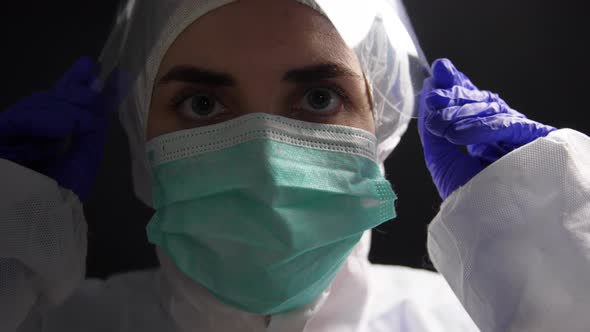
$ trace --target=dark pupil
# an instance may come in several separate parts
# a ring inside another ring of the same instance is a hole
[[[310,105],[311,106],[316,109],[321,109],[325,108],[329,105],[331,101],[331,97],[329,92],[325,90],[315,90],[308,95],[308,101]]]
[[[211,98],[208,96],[195,96],[192,100],[192,110],[198,115],[205,116],[211,114],[214,109],[215,104],[215,100]]]

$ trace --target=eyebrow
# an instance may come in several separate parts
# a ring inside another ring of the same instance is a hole
[[[216,72],[188,65],[180,65],[174,67],[169,71],[159,80],[158,85],[162,85],[176,81],[197,84],[228,87],[236,85],[236,79],[228,73]],[[307,83],[340,77],[350,77],[358,79],[363,79],[361,76],[345,66],[335,63],[321,63],[290,70],[285,73],[282,79],[283,81],[295,83]]]
[[[323,64],[312,65],[297,69],[290,70],[283,76],[283,81],[289,81],[295,83],[305,83],[340,77],[351,77],[359,79],[363,79],[361,76],[350,69],[342,65],[334,63],[325,63]]]
[[[174,67],[169,71],[159,80],[158,84],[162,85],[176,81],[189,83],[220,86],[232,86],[236,84],[236,80],[229,74],[216,72],[187,65],[180,65]]]

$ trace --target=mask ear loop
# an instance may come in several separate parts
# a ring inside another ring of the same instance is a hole
[[[371,109],[373,120],[376,124],[376,115],[374,101],[373,93],[371,83],[370,85],[369,80],[364,72],[363,73],[363,77],[365,82],[365,86],[366,90],[367,100]]]
[[[373,93],[369,80],[365,73],[363,71],[363,76],[365,83],[366,90],[367,100],[371,109],[372,114],[374,123],[376,127],[377,126],[377,122],[375,109]],[[386,172],[384,162],[382,162],[378,164],[380,172],[384,177],[386,176]],[[376,148],[377,150],[377,145]]]

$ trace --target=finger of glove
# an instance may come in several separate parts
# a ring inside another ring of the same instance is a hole
[[[99,70],[99,66],[92,58],[84,56],[77,59],[74,63],[63,75],[56,83],[55,88],[66,88],[72,85],[89,85],[95,80]]]
[[[105,83],[98,100],[92,108],[93,113],[98,116],[105,116],[117,110],[121,102],[128,94],[131,89],[131,76],[125,71],[116,68],[109,76]]]
[[[468,119],[475,119],[489,116],[504,112],[502,105],[495,103],[474,103],[464,105],[445,108],[441,110],[437,110],[430,113],[426,121],[426,126],[434,135],[447,138],[447,131],[461,121]]]
[[[97,79],[99,68],[98,64],[88,57],[82,57],[75,62],[58,81],[55,85],[54,88],[56,95],[72,103],[80,105],[88,105],[94,101],[99,94],[93,90],[92,85]]]
[[[89,180],[85,173],[88,172],[88,169],[83,169],[84,165],[76,160],[65,159],[61,158],[58,163],[51,163],[43,168],[40,172],[57,181],[61,187],[71,190],[83,201],[86,199],[89,186],[87,184]]]
[[[460,86],[454,86],[449,89],[436,89],[428,93],[426,97],[426,102],[429,108],[436,110],[453,106],[461,106],[467,104],[484,102],[488,103],[495,102],[499,102],[500,100],[499,96],[488,91],[474,90],[470,90]]]
[[[445,130],[444,137],[456,144],[466,145],[477,144],[493,144],[499,142],[504,142],[513,146],[520,146],[531,142],[540,137],[544,137],[556,128],[543,125],[537,122],[524,118],[515,117],[510,114],[501,113],[485,117],[480,117],[468,118],[455,122]]]
[[[483,168],[480,161],[464,153],[459,147],[442,137],[436,136],[428,129],[426,125],[428,117],[433,111],[427,107],[423,97],[420,101],[418,123],[418,129],[424,152],[426,164],[441,198],[445,199],[455,190],[467,182]],[[432,89],[432,79],[430,78],[424,81],[423,95]]]
[[[19,101],[8,109],[12,112],[25,110],[29,111],[33,111],[36,109],[49,109],[53,108],[58,111],[65,107],[70,108],[75,107],[73,108],[84,109],[85,106],[73,103],[52,91],[48,91],[46,92],[39,92],[35,93],[30,96]]]
[[[91,105],[100,95],[89,86],[71,86],[64,90],[62,89],[56,89],[55,94],[64,100],[72,104],[84,107]]]
[[[433,87],[441,89],[449,89],[456,85],[472,90],[477,90],[477,88],[470,80],[466,75],[459,71],[449,59],[444,58],[438,59],[433,62],[431,70],[433,79]]]
[[[72,146],[66,155],[62,156],[58,162],[50,165],[43,172],[58,181],[62,187],[67,188],[76,193],[83,203],[87,199],[89,192],[98,172],[104,153],[104,149],[106,142],[106,130],[91,133],[75,137]]]
[[[427,78],[424,82],[420,100],[418,122],[418,128],[419,134],[425,153],[429,153],[432,148],[438,146],[445,146],[445,140],[438,135],[433,135],[433,132],[429,128],[428,122],[432,115],[435,111],[430,108],[429,107],[426,102],[425,97],[432,91],[434,82],[433,83],[433,78]]]
[[[33,101],[21,104],[18,108],[11,109],[0,114],[0,137],[15,136],[42,137],[61,137],[73,133],[90,131],[94,129],[96,121],[88,112],[63,101],[47,99],[40,103]]]
[[[58,150],[59,143],[54,141],[46,141],[42,142],[20,142],[16,144],[8,145],[10,144],[4,144],[0,145],[0,158],[10,160],[20,164],[35,161],[44,160],[55,156]]]
[[[438,142],[440,138],[432,135],[432,133],[428,130],[426,128],[427,119],[430,117],[433,110],[429,108],[426,102],[426,97],[433,89],[433,78],[427,78],[424,82],[419,101],[419,105],[418,126],[418,130],[421,141],[424,147],[429,146]]]
[[[472,145],[468,145],[467,148],[468,152],[473,156],[479,159],[487,165],[491,164],[510,152],[496,144],[474,144]]]
[[[97,117],[94,124],[93,130],[85,132],[77,132],[71,143],[69,148],[63,158],[64,168],[68,169],[75,168],[82,168],[88,171],[81,172],[89,175],[92,179],[96,175],[92,170],[97,169],[102,159],[107,139],[108,123],[109,119]]]
[[[457,69],[454,65],[449,59],[444,58],[442,59],[438,59],[433,63],[432,68],[432,72],[434,79],[434,86],[438,88],[448,89],[455,85],[463,87],[469,89],[477,90],[477,88],[466,75]]]
[[[441,137],[434,135],[427,129],[423,120],[419,127],[420,135],[422,142],[426,164],[441,198],[444,200],[449,196],[458,188],[465,184],[485,167],[479,160],[466,154],[456,145]]]

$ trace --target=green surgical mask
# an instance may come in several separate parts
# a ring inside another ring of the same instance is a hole
[[[365,131],[343,126],[309,123],[256,112],[220,124],[172,133],[152,140],[147,144],[148,158],[152,166],[154,206],[157,211],[147,227],[149,241],[163,249],[182,272],[207,289],[221,301],[245,311],[261,314],[275,314],[306,305],[319,296],[329,285],[365,231],[395,217],[394,202],[396,197],[389,183],[382,175],[376,162],[375,136]]]

